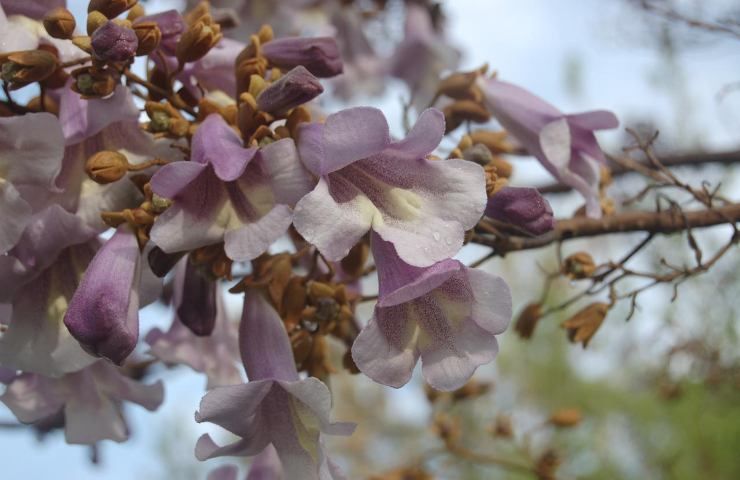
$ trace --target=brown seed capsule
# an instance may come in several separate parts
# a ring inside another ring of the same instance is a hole
[[[128,10],[138,3],[138,0],[91,0],[88,6],[88,12],[96,11],[96,10],[104,14],[109,19],[115,18],[122,13]]]
[[[51,76],[57,70],[58,64],[58,60],[55,55],[47,51],[38,49],[40,50],[33,50],[14,52],[0,56],[0,78],[11,85],[11,89],[16,89],[37,82],[42,81]]]
[[[610,308],[608,304],[598,302],[589,305],[575,314],[569,319],[562,323],[561,327],[567,329],[569,339],[573,342],[581,342],[584,349],[598,330],[603,322]]]
[[[563,262],[562,269],[562,273],[572,279],[584,279],[592,276],[596,269],[596,265],[591,255],[585,252],[577,252],[567,257]]]
[[[102,98],[112,94],[118,83],[112,71],[106,70],[102,70],[91,67],[84,67],[74,71],[72,74],[76,82],[72,85],[72,89],[80,94],[85,98]]]
[[[515,324],[514,329],[522,339],[530,339],[542,315],[542,309],[540,303],[531,303],[525,307],[519,316]]]
[[[57,7],[47,13],[43,20],[43,24],[46,30],[52,37],[60,39],[70,39],[73,35],[76,26],[76,22],[74,17],[70,11],[63,7]]]
[[[119,152],[111,151],[101,151],[88,158],[85,167],[86,174],[95,182],[101,184],[108,184],[119,180],[125,176],[128,170],[128,162],[125,156]]]
[[[107,23],[109,19],[102,12],[98,11],[93,11],[88,14],[86,22],[86,27],[88,35],[92,36],[95,31],[103,25]]]
[[[573,427],[579,424],[583,418],[580,410],[573,408],[565,408],[553,412],[549,419],[549,423],[555,426],[564,428]]]
[[[162,34],[156,22],[149,21],[135,23],[132,28],[138,39],[138,45],[136,53],[137,56],[147,55],[154,51],[159,45],[161,41]]]
[[[215,23],[210,15],[205,15],[201,17],[183,33],[176,47],[176,57],[181,64],[197,61],[204,56],[220,41],[223,36],[219,25]]]

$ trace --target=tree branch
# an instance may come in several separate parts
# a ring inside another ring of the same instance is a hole
[[[673,210],[658,212],[629,212],[608,216],[598,219],[582,217],[557,221],[553,231],[539,237],[497,236],[484,233],[476,233],[473,238],[473,242],[494,248],[496,254],[502,256],[509,252],[540,248],[555,242],[609,234],[641,231],[656,234],[669,234],[692,228],[700,228],[723,224],[734,224],[740,222],[740,204],[734,203],[722,207],[688,212]]]
[[[661,162],[665,167],[694,166],[709,164],[717,164],[728,165],[736,163],[740,163],[740,150],[712,153],[692,153],[661,157]],[[565,193],[571,191],[573,187],[558,183],[554,183],[537,188],[540,192],[544,194]],[[613,177],[635,172],[613,161],[610,163],[611,173]],[[645,162],[640,164],[651,170],[657,169],[654,165],[648,162]]]

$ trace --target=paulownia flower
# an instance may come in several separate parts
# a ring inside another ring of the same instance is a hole
[[[0,337],[0,365],[20,370],[51,376],[57,376],[79,370],[97,360],[83,351],[76,339],[72,337],[63,322],[67,307],[78,285],[85,267],[90,262],[99,246],[95,231],[87,226],[77,217],[57,205],[53,205],[33,216],[17,245],[5,256],[0,256],[0,303],[12,304],[12,312],[7,329]]]
[[[184,259],[178,266],[175,272],[173,300],[176,316],[170,328],[166,333],[156,328],[147,333],[146,341],[150,346],[150,353],[164,362],[174,364],[186,364],[196,371],[205,373],[208,379],[207,390],[219,386],[241,383],[242,378],[236,366],[239,358],[236,328],[228,317],[222,296],[216,289],[215,281],[205,292],[198,292],[192,288],[186,288],[188,259]],[[212,322],[211,330],[207,336],[199,336],[186,326],[183,320],[183,314],[195,317],[213,315],[213,319],[202,321],[193,317],[193,322],[201,323]],[[197,301],[205,296],[212,296],[213,312],[199,308],[194,308],[195,303],[207,303]]]
[[[140,306],[139,295],[139,286],[141,278],[142,263],[137,238],[127,225],[120,225],[114,234],[97,253],[90,263],[81,281],[70,302],[63,321],[70,332],[90,354],[106,358],[117,364],[121,364],[133,350],[137,343],[139,332],[138,310]]]
[[[286,480],[283,475],[282,468],[277,452],[274,447],[270,444],[252,460],[248,473],[245,480]],[[210,472],[206,480],[237,480],[238,476],[238,468],[234,465],[225,465]]]
[[[212,114],[200,126],[193,137],[191,161],[171,163],[160,169],[153,177],[151,183],[153,191],[163,197],[173,199],[173,204],[156,221],[151,231],[151,238],[162,250],[169,253],[188,250],[225,241],[225,252],[232,260],[245,261],[258,257],[289,228],[293,217],[291,208],[311,187],[310,177],[300,163],[293,141],[289,139],[283,139],[260,148],[244,148],[240,139],[220,115]]]
[[[24,373],[12,378],[0,399],[22,423],[35,423],[54,415],[63,410],[65,435],[66,442],[73,444],[93,444],[106,438],[120,443],[128,438],[129,431],[122,413],[122,402],[127,401],[135,403],[151,411],[156,410],[162,402],[164,393],[161,381],[148,385],[144,385],[121,374],[116,367],[107,362],[99,361],[80,371],[68,374],[60,378],[50,378],[35,374]]]
[[[486,203],[484,170],[475,163],[462,160],[429,160],[425,158],[437,147],[444,134],[445,126],[443,114],[435,109],[426,110],[404,140],[392,142],[385,117],[380,110],[368,107],[349,108],[329,116],[324,124],[313,123],[301,127],[298,145],[301,158],[308,168],[320,178],[317,187],[296,204],[294,223],[296,228],[305,239],[317,247],[326,258],[333,261],[340,261],[368,230],[372,230],[385,240],[393,244],[403,260],[412,265],[424,267],[454,255],[462,246],[465,231],[473,227],[482,216]]]
[[[599,201],[599,165],[605,163],[605,158],[594,135],[594,131],[617,128],[619,122],[615,115],[608,111],[593,111],[577,114],[566,115],[542,99],[513,84],[491,78],[480,80],[480,86],[484,94],[488,108],[506,130],[557,179],[573,188],[583,195],[586,201],[586,211],[589,217],[598,218],[602,215]]]
[[[512,307],[510,291],[503,279],[476,269],[468,268],[456,260],[445,260],[426,268],[412,267],[401,260],[391,244],[374,234],[372,238],[373,253],[378,270],[380,295],[372,318],[357,338],[352,348],[353,359],[360,370],[375,381],[398,388],[408,383],[417,362],[421,357],[423,376],[430,385],[439,390],[454,390],[465,384],[478,367],[493,360],[498,352],[496,336],[506,329],[511,319]]]
[[[44,191],[52,190],[54,181],[61,170],[64,151],[64,141],[59,120],[49,113],[33,113],[20,116],[0,118],[0,216],[2,223],[0,230],[0,255],[5,253],[16,244],[31,218],[32,211],[31,198],[21,193],[25,188],[34,187]]]
[[[272,444],[275,448],[282,464],[285,478],[322,479],[338,478],[328,460],[321,439],[321,434],[350,435],[354,429],[354,424],[330,422],[331,395],[327,387],[316,378],[300,379],[296,369],[290,342],[281,319],[259,291],[249,290],[246,296],[240,331],[240,348],[249,383],[217,388],[204,395],[195,421],[215,423],[242,438],[234,443],[219,447],[207,433],[199,438],[195,449],[196,457],[201,460],[227,455],[250,456],[256,455]]]

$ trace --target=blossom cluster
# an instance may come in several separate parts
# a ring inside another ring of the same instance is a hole
[[[441,72],[454,69],[458,56],[421,2],[407,4],[405,37],[390,59],[377,55],[356,25],[360,18],[349,6],[339,10],[327,35],[312,37],[290,36],[290,21],[277,22],[289,13],[281,6],[274,10],[276,29],[248,21],[228,31],[229,19],[245,14],[200,3],[183,14],[173,10],[148,15],[135,0],[90,1],[85,36],[62,2],[0,1],[0,62],[6,95],[0,106],[0,378],[6,386],[1,399],[23,423],[36,424],[61,416],[67,442],[87,444],[128,438],[121,405],[128,401],[155,410],[163,400],[162,383],[144,384],[135,373],[144,359],[186,365],[207,375],[208,386],[194,420],[219,425],[240,439],[222,447],[206,434],[194,446],[199,460],[228,455],[256,456],[252,469],[267,478],[341,478],[324,447],[324,435],[351,435],[355,425],[331,422],[331,393],[323,382],[335,369],[327,355],[332,344],[344,345],[344,368],[394,388],[406,385],[419,361],[424,381],[437,390],[455,390],[498,354],[497,337],[510,325],[511,291],[503,279],[454,259],[483,217],[535,236],[553,229],[553,211],[536,189],[507,186],[504,138],[483,131],[466,135],[448,159],[435,155],[443,138],[465,121],[484,122],[493,114],[516,143],[538,159],[555,177],[584,194],[588,216],[599,216],[599,162],[604,159],[592,132],[617,125],[608,111],[566,115],[525,90],[479,71],[452,74],[440,83]],[[417,95],[418,119],[403,138],[394,137],[381,109],[354,106],[328,114],[318,100],[327,86],[345,96],[360,79],[382,81],[387,74],[402,78]],[[139,310],[156,301],[169,303],[175,315],[169,330],[140,333]],[[372,317],[362,326],[354,312],[363,295],[360,278],[377,270],[378,294]],[[244,300],[239,326],[228,317],[226,302]],[[13,95],[35,87],[39,95],[21,104]],[[212,478],[236,478],[231,466],[213,472]],[[135,74],[136,58],[146,59],[146,76]]]

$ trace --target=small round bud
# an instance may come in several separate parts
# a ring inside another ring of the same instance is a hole
[[[91,43],[94,55],[99,60],[117,62],[123,62],[131,59],[136,53],[138,46],[138,38],[132,29],[124,27],[112,21],[108,21],[93,33]]]
[[[162,37],[162,33],[156,22],[150,21],[145,21],[143,22],[139,22],[133,25],[133,30],[138,40],[138,47],[136,53],[137,56],[147,55],[153,52],[160,44]]]
[[[137,3],[130,9],[126,18],[132,22],[146,15],[144,7]]]
[[[88,35],[92,35],[97,29],[103,25],[108,22],[108,18],[104,14],[99,11],[93,11],[88,14],[86,26],[87,31]]]
[[[128,171],[128,162],[126,158],[123,154],[113,151],[100,151],[89,158],[86,163],[85,167],[85,171],[90,178],[97,183],[102,184],[108,184],[120,180]]]
[[[52,37],[60,39],[70,39],[73,35],[76,26],[76,22],[74,17],[70,11],[63,7],[57,7],[47,13],[43,20],[43,24],[46,30]]]
[[[563,428],[573,427],[579,424],[582,419],[582,414],[580,410],[573,408],[565,408],[556,411],[550,416],[549,421],[552,425]]]

